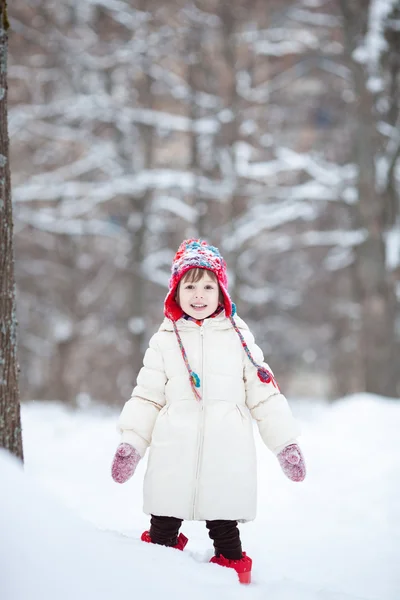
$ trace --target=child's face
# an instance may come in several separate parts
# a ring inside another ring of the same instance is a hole
[[[214,313],[218,306],[219,298],[219,287],[217,282],[210,277],[206,270],[202,278],[198,282],[193,282],[183,279],[181,282],[179,290],[179,303],[183,311],[195,319],[204,319]]]

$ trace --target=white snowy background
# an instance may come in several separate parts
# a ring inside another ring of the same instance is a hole
[[[182,530],[190,539],[184,552],[148,545],[140,541],[140,535],[148,526],[148,517],[142,513],[142,486],[145,464],[143,460],[132,480],[124,485],[115,484],[110,477],[110,466],[118,439],[115,427],[118,412],[99,409],[72,411],[57,403],[32,403],[24,405],[22,411],[25,459],[25,470],[4,451],[0,451],[0,480],[4,491],[0,496],[0,600],[116,600],[123,598],[211,600],[245,598],[272,600],[398,600],[400,596],[400,509],[399,504],[400,482],[400,402],[367,395],[356,395],[331,405],[320,402],[292,402],[293,409],[302,424],[301,444],[307,459],[308,475],[303,484],[295,484],[284,478],[274,457],[263,445],[257,434],[259,469],[259,506],[257,520],[241,526],[243,547],[253,559],[253,584],[242,587],[231,570],[208,564],[213,549],[204,524],[184,522]]]

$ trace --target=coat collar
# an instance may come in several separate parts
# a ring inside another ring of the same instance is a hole
[[[203,327],[207,329],[220,330],[233,328],[231,322],[226,316],[224,311],[220,314],[213,318],[204,319]],[[181,331],[198,330],[199,326],[193,321],[180,318],[176,323],[178,330]],[[172,322],[169,318],[165,318],[160,326],[159,331],[173,331],[173,326]],[[246,323],[239,317],[235,314],[234,320],[239,329],[243,330],[247,330],[249,329]]]

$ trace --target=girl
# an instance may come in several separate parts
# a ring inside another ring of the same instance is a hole
[[[144,512],[151,515],[150,529],[142,534],[142,540],[183,550],[188,540],[179,530],[183,519],[205,521],[216,552],[210,562],[235,569],[241,582],[250,584],[252,560],[242,550],[237,524],[255,519],[256,512],[256,456],[253,435],[252,418],[256,420],[262,439],[270,450],[276,454],[284,473],[293,481],[302,481],[305,476],[305,464],[296,440],[299,431],[285,397],[281,393],[272,373],[246,324],[235,313],[235,307],[228,294],[226,264],[218,250],[205,241],[192,239],[183,241],[173,261],[169,289],[164,306],[165,318],[158,332],[152,337],[131,398],[124,406],[118,424],[123,437],[115,455],[112,467],[112,478],[121,484],[131,477],[140,459],[150,446],[147,469],[144,481]]]

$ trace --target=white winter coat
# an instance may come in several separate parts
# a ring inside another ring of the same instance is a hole
[[[124,406],[119,422],[123,442],[129,442],[143,456],[150,445],[147,469],[144,482],[144,513],[171,516],[188,520],[209,520],[224,519],[246,521],[254,519],[256,514],[256,455],[253,434],[252,416],[256,421],[262,438],[269,449],[275,453],[294,440],[299,433],[286,399],[272,383],[262,383],[258,378],[256,369],[249,360],[235,331],[224,312],[214,318],[205,319],[201,326],[190,320],[180,319],[177,324],[191,367],[200,377],[202,401],[196,400],[192,391],[187,370],[170,319],[165,319],[157,333],[152,337],[131,398]],[[255,361],[259,364],[263,364],[263,355],[247,326],[238,316],[235,320],[243,335]]]

